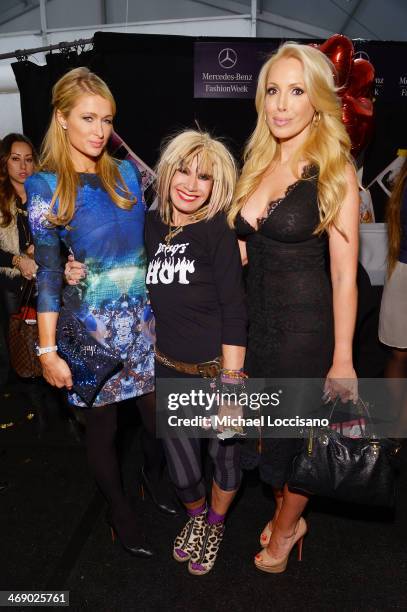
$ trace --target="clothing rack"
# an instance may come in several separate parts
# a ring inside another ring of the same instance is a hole
[[[13,52],[4,54],[0,54],[0,60],[7,59],[15,57],[19,61],[26,61],[29,55],[31,55],[42,52],[47,52],[57,50],[62,51],[66,49],[68,50],[74,48],[85,47],[85,45],[93,43],[93,38],[88,39],[79,39],[72,42],[64,42],[58,43],[51,45],[28,49],[21,50],[17,50]]]

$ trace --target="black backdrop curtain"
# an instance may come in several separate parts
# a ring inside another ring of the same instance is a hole
[[[194,43],[197,39],[193,37],[150,35],[131,35],[96,33],[95,38],[95,51],[99,59],[97,63],[98,72],[108,83],[117,99],[119,109],[115,128],[150,166],[156,162],[160,143],[163,138],[186,127],[193,127],[196,120],[201,129],[208,129],[216,136],[223,138],[239,159],[243,144],[254,124],[256,116],[252,100],[204,100],[194,99]]]
[[[254,124],[256,116],[252,100],[197,100],[193,98],[193,46],[196,39],[192,37],[175,36],[98,33],[94,37],[94,47],[92,52],[63,54],[48,54],[46,66],[39,66],[29,61],[17,62],[12,65],[21,96],[21,107],[24,133],[39,147],[47,127],[50,114],[51,88],[60,76],[72,68],[83,65],[88,66],[107,82],[116,100],[118,111],[115,120],[115,129],[136,153],[151,167],[155,164],[160,146],[163,138],[186,127],[194,127],[196,119],[202,129],[208,129],[215,135],[223,138],[239,159],[245,141]]]

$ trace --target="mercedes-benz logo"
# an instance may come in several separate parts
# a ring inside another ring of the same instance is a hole
[[[219,52],[218,57],[218,62],[221,67],[225,69],[229,69],[233,68],[236,64],[238,59],[237,54],[235,50],[231,48],[224,48]]]
[[[360,50],[354,53],[354,59],[358,59],[360,58],[370,61],[370,57],[369,57],[368,53],[362,50]]]

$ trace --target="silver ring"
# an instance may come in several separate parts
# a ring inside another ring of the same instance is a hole
[[[36,278],[36,274],[35,271],[32,275],[32,278]]]

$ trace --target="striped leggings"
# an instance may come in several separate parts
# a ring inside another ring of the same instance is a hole
[[[206,489],[203,472],[202,447],[207,440],[201,439],[177,438],[168,438],[163,441],[170,477],[182,502],[187,503],[193,502],[206,496]],[[240,457],[240,443],[233,440],[227,440],[209,439],[208,444],[208,451],[214,466],[214,479],[219,488],[225,491],[232,491],[238,488],[241,480]]]
[[[234,440],[202,439],[178,437],[180,438],[166,438],[162,440],[166,456],[170,477],[181,501],[185,503],[194,502],[206,495],[206,489],[204,477],[204,461],[202,455],[206,445],[214,467],[214,479],[219,488],[225,491],[234,491],[239,487],[242,475],[240,465],[240,443]],[[156,362],[156,378],[188,378],[188,375],[182,375]]]

